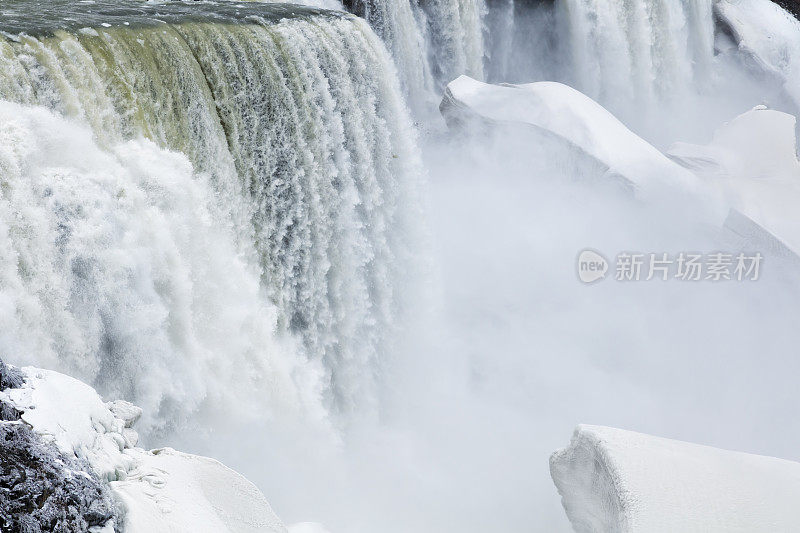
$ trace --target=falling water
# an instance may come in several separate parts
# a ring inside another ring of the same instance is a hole
[[[568,80],[583,92],[624,116],[627,110],[642,110],[674,101],[688,92],[700,89],[713,57],[713,33],[712,0],[684,1],[662,0],[634,1],[594,0],[562,0],[559,10],[569,34]]]
[[[421,109],[438,99],[442,86],[463,73],[479,78],[483,77],[484,46],[483,29],[484,0],[344,0],[343,5],[356,14],[365,18],[386,44],[394,58],[406,93],[415,107]]]
[[[288,6],[119,2],[74,3],[53,1],[37,13],[32,1],[4,8],[0,46],[0,98],[26,106],[22,119],[4,122],[6,183],[2,191],[4,247],[10,267],[2,284],[9,325],[3,328],[2,347],[17,360],[61,368],[98,385],[103,392],[137,401],[152,413],[191,410],[211,393],[238,388],[237,366],[252,376],[254,389],[281,396],[291,382],[306,397],[324,396],[323,403],[344,410],[375,397],[370,391],[403,299],[398,274],[408,268],[415,214],[418,161],[411,125],[389,55],[363,20],[335,13]],[[94,141],[80,128],[29,106],[42,106],[94,132]],[[178,169],[171,181],[162,176],[168,169]]]

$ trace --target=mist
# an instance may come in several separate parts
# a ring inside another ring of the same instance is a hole
[[[795,260],[738,240],[725,229],[726,198],[712,187],[690,192],[676,185],[649,196],[609,179],[602,164],[573,146],[526,124],[465,123],[448,127],[436,108],[448,82],[465,71],[495,84],[558,81],[574,87],[607,108],[634,133],[664,153],[676,141],[707,145],[718,127],[759,105],[794,114],[799,110],[781,80],[744,52],[713,16],[713,2],[698,0],[693,11],[653,0],[621,2],[564,0],[552,2],[470,2],[459,30],[446,2],[422,13],[399,1],[392,21],[362,20],[298,11],[297,19],[244,28],[240,13],[227,13],[224,31],[209,25],[175,26],[182,39],[167,40],[154,31],[113,28],[119,49],[145,42],[163,58],[150,64],[128,55],[139,86],[162,88],[155,80],[170,79],[192,105],[176,98],[169,118],[146,90],[140,96],[159,125],[141,123],[135,97],[124,107],[112,98],[65,117],[33,105],[62,109],[129,75],[63,61],[65,96],[26,71],[28,48],[16,41],[7,47],[28,94],[44,97],[0,108],[7,122],[17,121],[4,139],[20,185],[4,212],[10,221],[30,202],[29,231],[8,231],[13,246],[51,253],[55,267],[24,279],[9,259],[9,310],[20,302],[0,340],[17,363],[48,364],[147,408],[141,430],[144,447],[168,446],[217,458],[255,483],[285,523],[318,522],[331,533],[571,531],[547,462],[579,423],[603,425],[728,449],[800,461],[796,379],[800,372],[800,281]],[[576,258],[591,249],[611,263],[621,253],[655,254],[760,252],[764,257],[758,281],[618,281],[613,267],[598,283],[581,283]],[[96,221],[73,225],[90,236],[63,252],[53,237],[65,204],[79,214],[91,192]],[[53,203],[26,194],[39,168],[71,168]],[[43,50],[86,47],[80,60],[91,66],[98,36],[84,31],[59,43],[31,38]],[[64,254],[101,265],[88,291]],[[173,80],[162,65],[171,57],[192,76]],[[135,191],[137,203],[120,216],[119,189]],[[234,43],[241,57],[256,58],[243,67],[225,59]],[[209,87],[195,55],[216,75]],[[113,308],[120,301],[145,327]],[[157,239],[149,239],[150,220],[159,220]],[[462,39],[455,52],[445,48],[455,34]],[[60,287],[58,302],[40,287]],[[242,132],[228,153],[230,131]],[[114,316],[113,328],[96,317]],[[118,257],[134,257],[123,269]]]
[[[647,253],[735,250],[713,205],[678,194],[643,203],[626,190],[599,180],[583,162],[536,148],[535,139],[509,138],[505,132],[459,135],[437,130],[422,142],[428,176],[425,189],[430,271],[428,279],[416,280],[424,292],[382,374],[380,411],[333,421],[333,434],[311,436],[297,427],[278,437],[275,426],[245,432],[219,448],[220,435],[197,451],[214,455],[253,478],[286,521],[318,521],[332,531],[570,531],[549,474],[548,455],[565,444],[577,423],[605,425],[714,446],[792,459],[800,458],[794,444],[800,433],[794,414],[800,333],[794,325],[800,313],[800,287],[790,264],[780,257],[765,257],[761,279],[754,282],[615,281],[613,270],[605,281],[587,287],[576,278],[578,252],[594,248],[610,259],[623,251]]]

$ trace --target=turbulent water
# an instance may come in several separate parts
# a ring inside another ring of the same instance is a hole
[[[104,395],[133,401],[144,408],[143,435],[162,431],[191,449],[221,458],[253,478],[286,520],[318,518],[337,531],[423,531],[562,530],[568,527],[547,473],[547,456],[578,422],[605,423],[789,456],[795,439],[769,447],[757,439],[792,419],[795,331],[796,297],[777,277],[743,289],[640,284],[617,291],[610,282],[591,293],[574,281],[573,258],[581,247],[603,245],[608,253],[634,246],[654,250],[718,246],[718,236],[683,205],[644,206],[587,184],[581,170],[507,139],[447,137],[429,114],[446,83],[463,73],[497,82],[562,81],[582,90],[659,148],[677,140],[707,142],[714,127],[761,102],[781,107],[780,88],[742,65],[735,44],[725,46],[707,0],[344,0],[348,13],[267,2],[95,0],[19,0],[0,2],[0,358],[58,369],[94,384]],[[431,291],[441,313],[429,313],[414,290],[424,266],[423,193],[433,205],[426,216],[439,243],[433,254],[440,278]],[[769,395],[744,397],[754,380],[788,398],[777,407]],[[186,426],[206,421],[216,434],[205,442]],[[785,370],[785,384],[764,370],[762,358]],[[283,433],[278,417],[314,427]],[[741,418],[754,411],[767,414],[756,424]],[[414,328],[400,331],[408,314],[416,314]],[[424,142],[418,144],[412,118],[420,122]],[[432,182],[423,188],[423,156]]]
[[[560,81],[578,89],[602,104],[638,132],[656,141],[670,142],[683,132],[670,131],[661,135],[661,129],[672,126],[670,118],[677,115],[686,118],[686,124],[694,124],[693,116],[714,115],[707,118],[708,124],[719,124],[736,105],[743,112],[764,88],[754,89],[742,98],[737,98],[750,88],[743,79],[740,64],[728,70],[715,51],[715,24],[712,0],[492,0],[485,21],[488,35],[486,39],[487,77],[490,81],[515,83],[542,80]]]
[[[653,99],[664,99],[695,87],[708,70],[714,55],[713,38],[712,0],[625,2],[610,0],[564,0],[562,8],[568,20],[572,71],[576,87],[596,99],[618,108],[624,102],[628,106],[642,105]]]
[[[11,359],[62,368],[99,385],[104,392],[137,401],[154,413],[189,412],[206,397],[236,388],[286,399],[301,397],[347,411],[355,400],[375,397],[369,391],[401,300],[397,272],[406,268],[419,168],[410,123],[389,56],[361,20],[331,13],[285,6],[182,4],[149,5],[136,2],[77,3],[50,1],[45,9],[30,1],[3,7],[0,48],[0,98],[26,106],[41,106],[69,119],[69,123],[39,108],[4,108],[2,197],[4,326],[0,338]]]
[[[416,109],[422,110],[437,98],[442,86],[462,73],[482,79],[485,52],[482,17],[486,9],[483,0],[343,0],[344,7],[365,18],[391,51],[400,74],[405,91]]]

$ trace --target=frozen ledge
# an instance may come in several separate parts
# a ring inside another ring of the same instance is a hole
[[[800,463],[762,456],[730,451],[606,427],[580,425],[576,428],[569,446],[554,453],[550,460],[551,475],[561,497],[565,511],[576,532],[647,532],[742,532],[767,531],[774,533],[796,531],[800,520],[800,507],[796,504],[800,493]]]

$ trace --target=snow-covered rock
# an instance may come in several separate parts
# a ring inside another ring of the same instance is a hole
[[[574,432],[570,445],[551,456],[551,474],[573,527],[578,532],[644,532],[648,533],[669,532],[796,532],[800,522],[800,507],[796,504],[800,491],[800,463],[762,456],[724,450],[606,427],[580,426]]]
[[[731,35],[739,51],[747,57],[762,75],[773,77],[783,83],[786,94],[800,107],[800,22],[791,14],[771,0],[718,0],[714,7],[717,24]]]
[[[494,85],[481,82],[462,75],[447,86],[440,108],[450,128],[460,128],[466,123],[512,124],[526,126],[531,132],[557,139],[572,148],[576,154],[583,154],[593,159],[604,169],[607,177],[624,179],[641,194],[649,194],[666,187],[689,191],[697,191],[699,184],[694,175],[670,160],[656,148],[631,131],[607,110],[584,94],[566,85],[555,82],[540,82],[518,85]]]
[[[148,451],[135,447],[138,437],[131,427],[141,414],[140,408],[123,401],[104,403],[95,390],[80,381],[56,372],[30,367],[19,369],[5,366],[10,386],[0,392],[0,401],[15,410],[21,420],[13,422],[24,427],[56,452],[76,464],[87,464],[95,479],[105,481],[99,489],[88,486],[80,490],[110,490],[117,507],[118,530],[128,533],[158,533],[285,532],[285,528],[259,490],[242,476],[215,460],[183,453],[167,448]],[[108,510],[101,506],[99,516],[110,515]]]
[[[21,418],[22,413],[8,402],[4,392],[23,386],[25,375],[17,369],[5,365],[0,359],[0,531],[34,533],[43,532],[103,531],[113,533],[116,515],[115,502],[108,487],[96,476],[87,462],[69,454],[64,454],[52,443],[33,431]]]
[[[674,143],[667,152],[670,158],[697,174],[704,182],[717,190],[730,208],[744,215],[788,247],[795,255],[800,254],[800,212],[797,208],[800,203],[800,162],[796,156],[795,116],[758,106],[723,125],[715,133],[711,142],[706,145]],[[729,219],[729,223],[741,227],[737,220]]]

